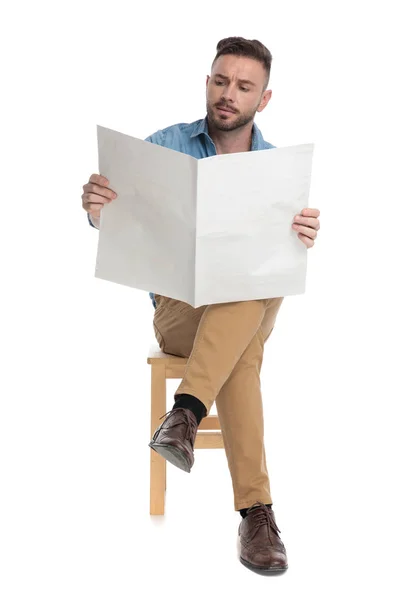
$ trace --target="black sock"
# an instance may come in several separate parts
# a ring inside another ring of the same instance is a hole
[[[186,408],[192,411],[196,418],[198,425],[203,417],[207,416],[207,410],[205,406],[199,399],[192,395],[188,394],[179,394],[176,398],[173,408]]]
[[[239,511],[243,519],[244,518],[248,515],[247,514],[248,508],[244,508]],[[265,505],[270,507],[273,505],[271,504],[265,504]]]

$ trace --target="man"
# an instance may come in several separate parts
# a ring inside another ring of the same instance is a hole
[[[212,403],[216,403],[234,494],[234,507],[242,516],[239,531],[241,549],[240,560],[247,567],[258,573],[267,574],[285,571],[288,567],[285,547],[280,537],[273,510],[264,446],[263,410],[260,381],[264,345],[272,332],[283,297],[202,306],[196,309],[186,303],[150,292],[155,310],[153,325],[156,337],[162,351],[189,358],[183,379],[174,396],[174,406],[154,433],[150,447],[176,466],[189,473],[194,463],[194,441],[201,419],[209,413]],[[194,156],[199,159],[218,154],[259,150],[276,147],[264,140],[254,121],[255,113],[265,109],[273,92],[267,89],[272,58],[268,49],[257,40],[232,37],[219,41],[211,73],[206,79],[207,113],[206,118],[190,123],[180,123],[158,131],[145,140]],[[101,206],[115,197],[105,177],[94,174],[84,186],[83,207],[98,228]],[[304,208],[299,215],[294,215],[292,226],[308,249],[313,246],[319,227],[319,210]]]

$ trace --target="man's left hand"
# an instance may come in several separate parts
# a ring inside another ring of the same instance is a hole
[[[318,219],[320,212],[318,209],[308,208],[304,208],[301,213],[295,216],[293,220],[292,227],[298,234],[299,239],[305,244],[307,248],[311,248],[314,244],[317,236],[317,232],[320,228],[320,223]]]

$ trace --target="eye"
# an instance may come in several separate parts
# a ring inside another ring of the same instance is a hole
[[[242,88],[239,88],[243,91],[247,92],[248,91],[250,90],[247,88],[240,87]]]
[[[216,81],[215,84],[217,85],[221,85],[224,83],[220,81]]]

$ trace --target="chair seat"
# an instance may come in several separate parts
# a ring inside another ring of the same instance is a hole
[[[179,365],[186,364],[188,359],[184,357],[181,357],[170,354],[164,353],[157,344],[151,344],[150,348],[148,353],[147,364],[153,364],[157,362],[159,364],[173,364]]]

